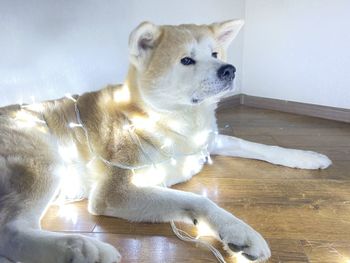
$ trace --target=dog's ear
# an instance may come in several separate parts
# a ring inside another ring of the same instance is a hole
[[[129,39],[129,52],[131,60],[135,63],[140,63],[140,61],[146,58],[157,43],[161,31],[159,27],[150,22],[143,22],[135,29],[131,32]]]
[[[227,48],[233,40],[237,35],[244,24],[244,20],[230,20],[220,23],[215,23],[210,25],[210,26],[214,33],[216,41],[218,42],[218,44],[224,48]]]

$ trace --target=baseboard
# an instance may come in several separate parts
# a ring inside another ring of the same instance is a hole
[[[238,105],[244,105],[259,108],[268,109],[297,114],[339,121],[350,123],[350,109],[339,108],[305,103],[296,102],[283,100],[267,98],[252,96],[244,94],[239,94],[225,99],[221,105],[221,101],[219,105],[219,109],[225,109],[234,107]]]
[[[218,106],[218,109],[221,110],[226,109],[230,109],[237,106],[241,105],[241,102],[242,94],[239,94],[232,96],[221,100]]]

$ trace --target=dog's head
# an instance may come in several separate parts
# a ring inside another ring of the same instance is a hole
[[[233,80],[235,76],[235,67],[225,62],[227,49],[232,40],[236,37],[243,24],[243,20],[232,20],[224,22],[207,25],[158,26],[148,22],[142,23],[131,33],[129,43],[130,61],[136,71],[135,77],[142,98],[156,108],[166,110],[173,110],[186,105],[196,105],[206,101],[216,101],[226,93],[233,89]]]

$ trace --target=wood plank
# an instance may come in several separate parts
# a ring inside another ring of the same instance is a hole
[[[335,241],[329,242],[331,241],[309,240],[302,240],[301,243],[303,246],[305,252],[308,257],[310,262],[325,263],[346,263],[350,262],[350,242]]]
[[[127,235],[109,234],[96,233],[92,234],[85,234],[94,237],[102,241],[107,242],[116,247],[123,256],[123,263],[132,262],[218,262],[215,258],[206,248],[181,241],[175,237],[153,236],[135,235]],[[300,241],[295,240],[272,239],[268,241],[273,251],[277,251],[268,262],[275,263],[280,262],[297,263],[303,263],[308,262],[308,259],[304,252]],[[228,262],[233,263],[243,263],[241,262],[237,262],[234,257],[223,250],[221,244],[210,239],[206,238],[205,240],[216,247],[223,255]]]
[[[305,148],[308,150],[310,150],[318,152],[324,154],[329,157],[332,161],[350,161],[350,147],[336,146],[330,146],[326,147],[320,146],[299,146],[294,148]]]
[[[276,111],[268,110],[263,110],[244,106],[240,106],[230,110],[229,109],[217,112],[221,121],[229,122],[232,127],[272,127],[270,128],[282,127],[315,128],[324,128],[331,127],[344,128],[349,129],[349,123],[333,121],[331,120],[316,118],[300,115],[289,113],[284,113]]]
[[[270,246],[272,252],[272,256],[270,260],[267,262],[276,263],[286,262],[291,263],[305,263],[309,262],[308,258],[305,253],[304,254],[303,248],[299,240],[287,239],[269,239],[267,240]]]
[[[150,223],[137,223],[129,222],[125,220],[111,217],[107,217],[101,216],[99,221],[93,231],[95,233],[113,233],[118,234],[141,235],[153,235],[172,236],[173,234],[169,223],[165,223],[154,224]]]
[[[350,161],[340,161],[334,160],[333,164],[330,168],[323,170],[307,170],[290,168],[272,164],[258,160],[249,160],[241,158],[236,158],[220,156],[213,156],[213,165],[208,165],[204,167],[203,171],[199,176],[223,178],[223,177],[241,179],[265,179],[288,180],[320,179],[341,180],[350,180]],[[196,179],[198,175],[193,178]]]
[[[199,248],[194,245],[184,242],[174,237],[166,237],[154,235],[155,236],[145,236],[106,234],[94,233],[88,235],[109,243],[116,247],[123,256],[122,263],[149,262],[185,262],[183,263],[192,262],[216,262],[215,257],[207,250],[203,248]]]
[[[345,135],[350,136],[350,124],[349,127],[320,127],[316,128],[310,127],[286,127],[280,126],[276,127],[266,126],[253,127],[245,126],[247,127],[235,126],[231,126],[228,127],[232,129],[234,136],[251,135],[251,136],[262,135],[274,136],[275,135],[291,135],[295,136],[306,135],[313,135],[317,136],[328,135]],[[230,122],[226,121],[226,122],[222,121],[226,126]]]
[[[306,149],[313,146],[320,147],[350,147],[350,135],[322,135],[318,136],[314,135],[305,135],[301,136],[293,135],[274,135],[273,137],[277,142],[278,145],[286,147],[297,147]]]
[[[51,205],[43,218],[41,222],[41,227],[44,229],[54,231],[81,232],[91,232],[95,227],[96,223],[100,220],[99,217],[89,214],[87,210],[87,200],[84,201],[67,204],[60,208],[60,207],[55,205]]]

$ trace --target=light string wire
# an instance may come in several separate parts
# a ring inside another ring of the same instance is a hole
[[[143,146],[137,134],[129,129],[127,129],[130,136],[134,142],[136,144],[140,147],[141,151],[145,158],[149,160],[152,164],[148,164],[136,166],[126,165],[118,162],[110,161],[104,158],[100,155],[96,154],[91,143],[88,130],[83,123],[80,113],[78,105],[78,100],[69,94],[66,94],[65,97],[73,101],[77,123],[69,123],[69,128],[80,128],[83,130],[86,140],[89,151],[92,155],[93,159],[97,158],[107,165],[116,167],[127,170],[131,170],[133,174],[135,174],[134,170],[147,168],[151,167],[156,168],[156,166],[170,161],[173,162],[178,157],[182,157],[194,155],[201,153],[210,164],[211,164],[210,156],[208,150],[208,143],[200,150],[196,152],[191,153],[175,154],[170,158],[162,161],[155,164],[152,159],[147,153]],[[205,247],[210,250],[220,263],[226,263],[226,262],[219,250],[207,242],[198,238],[201,236],[194,237],[189,234],[183,230],[178,228],[173,220],[171,220],[170,225],[173,232],[179,239],[183,241],[188,242],[199,244]],[[41,113],[43,118],[42,122],[44,122],[49,127],[43,113]],[[21,105],[21,109],[28,110],[23,106]],[[162,184],[163,187],[167,188],[166,184]],[[173,151],[174,154],[174,148]]]
[[[219,250],[217,249],[209,243],[200,239],[199,240],[199,236],[196,238],[192,236],[183,230],[179,229],[176,225],[174,221],[170,221],[170,224],[173,232],[179,239],[183,241],[188,242],[199,244],[205,247],[211,251],[213,255],[217,258],[218,262],[222,263],[226,263],[226,262]]]

